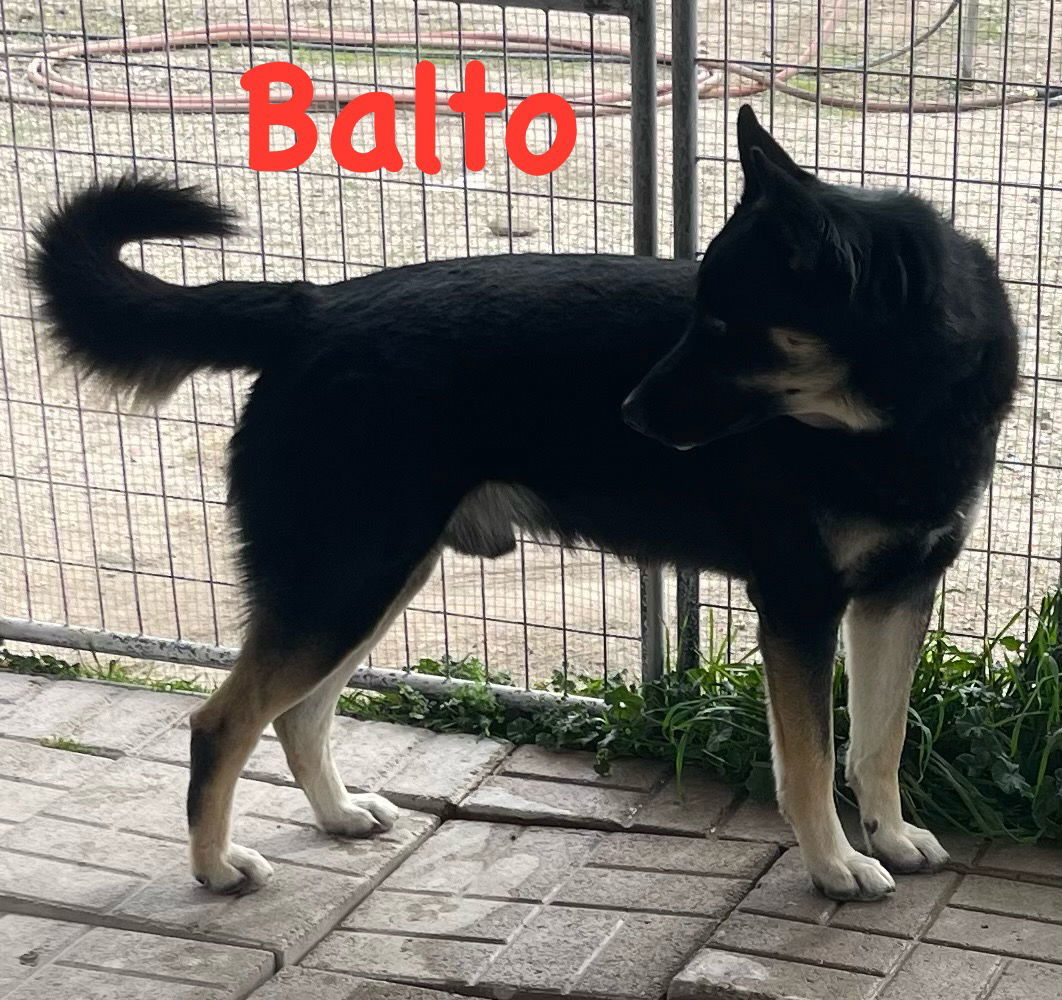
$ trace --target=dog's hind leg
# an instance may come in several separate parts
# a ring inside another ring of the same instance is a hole
[[[359,837],[393,827],[399,811],[384,797],[373,793],[349,794],[332,757],[331,732],[337,701],[354,671],[393,621],[404,609],[429,578],[437,562],[438,554],[434,550],[416,569],[405,586],[372,631],[308,696],[274,720],[274,726],[285,752],[292,773],[308,798],[319,826],[326,832],[344,836]]]
[[[779,806],[794,829],[813,883],[827,896],[837,899],[878,899],[895,888],[891,876],[876,860],[858,853],[847,842],[834,803],[834,770],[832,686],[838,615],[827,613],[798,616],[787,610],[782,616],[773,615],[767,607],[760,607],[760,640],[767,680],[772,749]]]
[[[192,717],[191,770],[187,800],[193,875],[215,892],[238,893],[254,890],[270,877],[271,868],[256,852],[231,843],[231,813],[235,784],[266,724],[304,704],[277,727],[295,775],[305,788],[321,824],[336,832],[360,835],[393,823],[396,809],[379,796],[350,800],[336,772],[328,745],[328,730],[338,691],[354,667],[347,665],[364,655],[430,571],[433,560],[422,555],[403,570],[399,564],[373,570],[366,567],[360,587],[346,571],[330,581],[326,579],[311,596],[328,613],[279,626],[274,617],[260,609],[253,611],[247,638],[236,665],[222,686]]]
[[[257,852],[231,843],[231,812],[236,783],[265,726],[311,691],[334,664],[331,652],[308,643],[297,647],[275,641],[268,623],[260,615],[253,618],[240,654],[229,676],[208,701],[191,716],[191,765],[187,801],[192,871],[196,878],[214,892],[239,894],[259,887],[271,876],[271,867]]]
[[[911,682],[931,611],[935,587],[931,585],[902,597],[871,596],[854,599],[846,612],[844,625],[851,723],[851,742],[846,768],[847,781],[858,797],[863,830],[869,850],[894,872],[938,871],[949,858],[932,833],[903,821],[898,776],[901,753],[905,738]]]

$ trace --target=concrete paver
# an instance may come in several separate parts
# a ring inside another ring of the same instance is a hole
[[[796,837],[788,823],[781,815],[776,802],[745,799],[721,825],[718,831],[719,835],[729,838],[753,840],[757,841],[768,840],[787,847],[796,845]]]
[[[713,935],[712,942],[716,947],[755,954],[769,955],[810,964],[829,965],[860,973],[885,975],[898,964],[906,949],[906,944],[898,939],[753,914],[737,913],[723,923]]]
[[[708,947],[702,950],[672,981],[667,996],[669,1000],[720,1000],[735,997],[753,1000],[867,1000],[880,985],[880,981],[871,976],[766,957],[737,954]]]
[[[1062,966],[1056,964],[1050,965],[1019,960],[1011,960],[1007,964],[1002,975],[989,996],[989,1000],[1055,1000],[1062,995]],[[1056,962],[1058,958],[1057,952],[1055,956]]]
[[[961,834],[941,832],[937,839],[949,854],[951,867],[964,871],[975,867],[978,859],[984,852],[989,842],[982,838]]]
[[[237,789],[236,840],[263,852],[277,872],[269,885],[246,898],[212,897],[188,876],[184,824],[188,713],[195,697],[0,674],[0,789],[0,999],[158,1000],[455,1000],[457,995],[529,998],[570,995],[586,1000],[752,1000],[1056,1000],[1062,990],[1062,851],[946,837],[954,866],[936,875],[899,877],[897,894],[878,904],[834,904],[812,890],[792,838],[770,804],[732,803],[731,791],[705,777],[687,773],[680,790],[660,761],[618,761],[608,776],[593,772],[592,757],[338,718],[335,751],[353,790],[381,789],[407,807],[393,831],[366,840],[344,841],[319,833],[302,791],[292,785],[276,736],[268,733]],[[84,752],[39,745],[40,740],[74,740]]]
[[[0,674],[0,706],[7,704],[12,704],[25,698],[51,682],[47,678],[30,675],[24,675],[9,673]]]
[[[105,921],[158,934],[186,936],[272,952],[283,962],[295,961],[334,925],[436,827],[436,816],[405,810],[392,832],[365,840],[345,841],[318,832],[301,789],[245,780],[238,786],[235,836],[260,850],[276,867],[275,879],[252,898],[213,897],[196,884],[188,873],[184,810],[187,769],[134,756],[106,757],[44,747],[20,740],[0,739],[0,785],[5,792],[0,829],[0,903],[32,914]],[[112,740],[102,728],[92,745],[139,752],[144,734],[172,732],[196,700],[181,696],[177,707],[171,696],[109,685],[85,684],[86,700],[80,682],[54,681],[22,690],[22,700],[7,702],[14,714],[8,730],[29,734],[39,722],[23,726],[18,711],[25,706],[30,719],[61,715],[67,692],[78,711],[94,706],[99,726],[120,706],[123,713]],[[90,732],[88,715],[80,732]]]
[[[830,926],[908,938],[914,938],[920,935],[934,918],[945,900],[951,897],[961,878],[956,872],[945,871],[935,874],[896,876],[897,891],[882,900],[871,902],[848,902],[839,906],[828,920]]]
[[[126,930],[9,914],[0,916],[0,996],[10,1000],[53,1000],[60,997],[81,1000],[138,1000],[152,996],[178,1000],[237,1000],[270,978],[274,969],[274,956],[262,950],[186,940]]]
[[[551,781],[498,776],[488,780],[462,802],[460,813],[467,818],[528,823],[553,823],[602,829],[622,829],[631,827],[635,815],[646,799],[642,793],[597,786],[565,784]]]
[[[778,853],[773,845],[743,843],[721,840],[633,833],[616,833],[606,838],[600,838],[590,861],[590,867],[599,866],[613,870],[650,868],[655,872],[697,873],[704,875],[717,875],[743,879],[756,879]]]
[[[1007,960],[995,955],[972,953],[964,950],[920,943],[911,953],[895,977],[881,995],[880,1000],[982,1000]]]
[[[879,996],[879,1000],[1014,1000],[1053,1000],[1062,994],[1062,966],[1006,958],[997,955],[922,943],[913,951],[896,976]]]
[[[137,788],[123,778],[118,787],[126,788],[139,809],[115,808],[117,828],[71,819],[83,805],[95,819],[113,798],[116,782],[110,781],[104,794],[91,784],[71,794],[72,800],[50,805],[52,812],[0,833],[0,893],[25,905],[47,905],[51,910],[105,914],[132,925],[271,949],[288,962],[298,957],[334,924],[434,828],[435,817],[406,812],[391,832],[366,840],[344,841],[325,835],[312,826],[256,816],[241,816],[236,823],[236,837],[244,837],[274,863],[276,877],[253,898],[213,897],[194,882],[188,873],[182,825],[169,827],[165,841],[159,831],[178,806],[166,801],[153,813]],[[110,777],[126,764],[136,768],[144,763],[128,759],[114,763]],[[182,781],[162,786],[172,792],[183,785],[184,773],[174,767]],[[157,774],[145,785],[159,789]],[[302,792],[265,786],[270,791]]]
[[[92,756],[0,739],[0,835],[6,825],[24,822],[85,781],[104,772],[111,762]]]
[[[672,978],[709,932],[712,923],[705,920],[654,914],[632,913],[621,921],[615,932],[595,955],[589,966],[577,979],[573,991],[604,998],[645,998],[662,996]]]
[[[777,916],[814,923],[824,923],[836,912],[839,904],[818,893],[810,883],[799,848],[791,848],[777,861],[740,904],[740,910],[771,916]]]
[[[6,707],[0,706],[0,736],[32,740],[68,740],[92,749],[116,753],[134,752],[181,721],[203,701],[196,695],[154,692],[109,683],[78,681],[52,681]]]
[[[612,761],[607,774],[599,774],[593,769],[594,755],[587,752],[574,751],[554,752],[535,745],[527,745],[516,749],[499,769],[498,773],[512,777],[550,780],[645,792],[651,791],[669,777],[670,769],[665,762],[632,758]]]
[[[407,933],[414,936],[444,936],[452,939],[502,944],[509,940],[537,910],[536,904],[495,899],[387,891],[376,892],[348,916],[341,926],[345,929],[382,934]]]
[[[447,823],[307,958],[306,965],[350,973],[371,962],[371,975],[425,985],[495,993],[514,986],[538,994],[644,998],[658,997],[689,955],[732,908],[776,855],[772,845],[623,833],[581,831],[456,820]]]
[[[495,774],[487,778],[460,803],[459,814],[467,818],[506,822],[543,823],[609,830],[624,829],[703,836],[712,831],[735,796],[732,790],[692,769],[687,769],[680,786],[661,761],[617,760],[605,776],[594,771],[594,755],[587,752],[568,752],[551,755],[559,759],[550,762],[548,752],[538,747],[522,747],[509,757]]]
[[[24,821],[42,809],[49,803],[62,795],[62,790],[25,782],[17,782],[0,778],[0,828],[5,824],[12,824]]]
[[[253,994],[251,1000],[461,1000],[456,995],[405,985],[353,977],[300,967],[294,967],[283,970]]]
[[[999,954],[1053,961],[1058,961],[1062,952],[1062,925],[989,913],[947,907],[940,915],[925,935],[928,941],[970,947]]]
[[[183,862],[164,872],[113,907],[112,912],[133,925],[252,947],[265,947],[275,952],[283,965],[296,962],[361,899],[371,891],[371,881],[292,865],[274,865],[274,876],[267,885],[251,896],[233,898],[209,894],[191,880]]]
[[[692,768],[686,768],[680,784],[673,777],[653,793],[635,815],[631,829],[660,833],[674,833],[697,836],[703,836],[714,831],[721,818],[734,800],[734,793],[732,789]]]
[[[76,938],[84,934],[88,929],[85,925],[16,914],[0,915],[0,997],[8,996],[17,984],[29,978],[35,971],[49,963]]]
[[[962,881],[962,885],[951,899],[952,906],[1062,924],[1062,888],[1028,883],[1017,882],[1000,878],[969,875]]]
[[[1057,884],[1062,884],[1062,851],[1039,845],[1021,845],[1004,842],[997,842],[989,845],[977,861],[976,868],[1000,873],[1009,877],[1030,877],[1041,880],[1053,881]]]
[[[111,765],[110,760],[87,754],[75,753],[31,743],[21,743],[8,740],[0,740],[0,772],[10,780],[34,784],[61,790],[70,790],[108,770]]]

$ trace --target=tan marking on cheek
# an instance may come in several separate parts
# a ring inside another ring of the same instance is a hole
[[[809,418],[804,422],[813,423],[812,418],[822,418],[856,431],[867,431],[883,428],[888,421],[849,387],[849,369],[845,362],[833,354],[828,345],[819,338],[801,331],[780,327],[768,330],[768,337],[782,356],[782,362],[777,368],[748,375],[737,380],[741,387],[770,393],[781,398],[785,413],[798,419]]]
[[[756,373],[739,380],[743,386],[782,395],[788,394],[797,395],[802,394],[820,396],[838,390],[843,383],[847,373],[845,367],[831,358],[816,355],[811,357],[791,357],[780,367],[768,371]]]

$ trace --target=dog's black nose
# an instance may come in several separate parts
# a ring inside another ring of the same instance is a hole
[[[644,406],[638,393],[634,391],[624,401],[621,408],[622,417],[627,426],[641,433],[645,434],[645,419]]]

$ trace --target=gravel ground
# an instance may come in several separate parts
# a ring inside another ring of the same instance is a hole
[[[129,167],[201,184],[243,213],[246,233],[222,246],[149,246],[141,258],[159,276],[194,283],[220,278],[335,280],[384,266],[467,254],[539,251],[631,251],[628,117],[583,118],[575,154],[553,177],[533,178],[509,169],[502,151],[502,122],[488,122],[488,169],[476,175],[461,168],[461,131],[456,119],[439,119],[440,174],[426,179],[411,166],[382,178],[341,173],[328,154],[329,115],[318,115],[320,148],[298,173],[256,174],[246,167],[245,119],[239,115],[66,110],[17,104],[0,109],[0,366],[0,503],[9,514],[0,520],[0,607],[6,614],[229,644],[239,642],[240,606],[224,509],[224,447],[247,384],[227,377],[195,377],[155,414],[132,413],[74,381],[36,341],[32,303],[22,278],[27,229],[60,194]],[[1036,102],[956,114],[863,113],[780,95],[752,99],[796,156],[833,179],[877,185],[910,183],[996,251],[1025,334],[1023,393],[1003,438],[990,512],[947,582],[944,623],[974,636],[994,632],[1031,598],[1059,581],[1062,546],[1062,251],[1058,110]],[[493,667],[537,679],[563,663],[591,672],[637,668],[637,573],[609,557],[528,543],[513,556],[490,563],[447,555],[441,570],[378,649],[375,662],[389,665],[428,655],[487,655]],[[864,101],[954,101],[991,95],[1058,78],[1060,27],[1051,2],[981,3],[970,82],[955,92],[958,28],[955,17],[915,52],[870,71],[821,73],[822,95]],[[336,4],[330,21],[335,30],[404,33],[456,29],[591,40],[591,21],[584,16],[466,5],[380,1]],[[762,61],[773,44],[776,63],[799,62],[817,30],[807,4],[753,2],[701,5],[702,52],[709,58]],[[102,57],[91,64],[91,82],[98,89],[235,95],[249,49],[235,46]],[[822,68],[856,65],[904,45],[915,34],[938,19],[945,2],[851,4],[822,33]],[[10,51],[75,34],[121,35],[123,7],[98,0],[0,0],[0,28]],[[255,45],[254,61],[289,57],[326,88],[409,90],[416,58],[410,50],[349,51],[298,45],[289,51]],[[740,189],[732,133],[738,101],[704,100],[699,107],[701,239],[717,230]],[[624,89],[627,69],[622,62],[529,58],[487,59],[488,83],[515,96],[549,88],[566,95]],[[210,23],[283,22],[328,31],[331,14],[325,0],[210,1]],[[740,589],[706,579],[705,599],[738,611],[705,610],[705,621],[748,644],[750,619]],[[125,31],[130,35],[160,31],[164,9],[158,0],[124,0]],[[669,121],[661,116],[661,248],[670,246]],[[179,0],[164,7],[170,30],[203,25],[203,4]],[[592,21],[595,44],[627,44],[624,21],[601,16]],[[458,61],[424,42],[444,89],[456,89]],[[16,95],[28,95],[25,56],[9,58]],[[399,116],[399,147],[412,151],[412,117]],[[85,63],[71,60],[60,67],[66,79],[85,82]],[[815,88],[814,73],[789,81],[803,91]],[[661,48],[669,13],[659,10]]]

